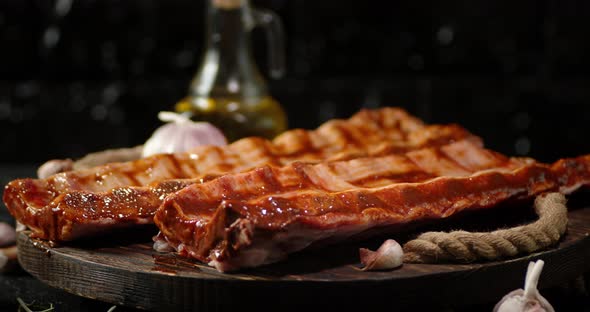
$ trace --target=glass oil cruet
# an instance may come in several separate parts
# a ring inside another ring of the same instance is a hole
[[[188,96],[177,103],[175,108],[178,113],[187,114],[195,121],[208,121],[221,129],[230,142],[246,136],[260,136],[270,139],[287,129],[287,121],[285,113],[280,104],[269,94],[266,83],[255,64],[250,45],[250,33],[257,25],[265,29],[269,43],[268,57],[271,77],[278,78],[284,74],[284,49],[282,24],[278,16],[271,11],[252,8],[247,0],[207,0],[207,20],[206,47],[201,65],[191,83]]]

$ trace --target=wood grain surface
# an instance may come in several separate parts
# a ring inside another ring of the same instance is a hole
[[[546,262],[539,287],[550,287],[573,279],[590,270],[590,196],[586,195],[570,206],[568,231],[558,246],[542,252],[502,261],[473,264],[438,264],[434,265],[404,264],[400,269],[372,272],[359,271],[358,247],[378,247],[380,239],[312,250],[293,255],[284,262],[230,274],[223,274],[199,262],[177,256],[172,253],[159,253],[153,250],[150,240],[156,229],[149,227],[136,230],[133,234],[123,233],[62,246],[52,246],[47,242],[29,238],[25,231],[18,236],[19,260],[25,270],[50,285],[84,297],[100,300],[115,304],[156,311],[211,311],[269,307],[279,308],[283,311],[298,310],[299,305],[330,306],[332,310],[341,307],[386,307],[401,310],[432,306],[443,307],[496,301],[509,291],[522,287],[528,261],[542,259]],[[535,217],[531,210],[508,207],[462,219],[449,225],[454,228],[481,228],[484,223],[490,228],[522,223]],[[401,235],[395,239],[403,241],[405,236]]]

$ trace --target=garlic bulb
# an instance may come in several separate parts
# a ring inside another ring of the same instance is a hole
[[[530,262],[527,271],[525,279],[525,285],[524,289],[519,289],[511,292],[505,296],[498,302],[494,308],[493,312],[554,312],[554,309],[551,305],[538,291],[537,286],[544,263],[541,259],[536,262]]]
[[[226,145],[227,141],[224,135],[218,128],[207,122],[194,122],[185,116],[171,112],[161,112],[157,115],[161,121],[168,123],[158,128],[144,145],[143,150],[142,157],[163,153],[173,153],[184,152],[201,145]]]

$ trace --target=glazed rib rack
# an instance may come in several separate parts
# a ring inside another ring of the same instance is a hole
[[[154,213],[167,195],[195,183],[202,183],[223,174],[241,172],[264,165],[282,166],[296,161],[308,163],[315,163],[327,160],[342,160],[368,156],[388,155],[405,152],[426,146],[439,146],[458,140],[467,140],[476,145],[482,144],[480,139],[457,125],[425,125],[418,119],[397,108],[384,108],[376,110],[364,110],[345,120],[330,120],[314,131],[307,131],[299,129],[288,131],[271,141],[253,137],[240,140],[226,146],[201,146],[187,153],[157,155],[132,162],[114,163],[85,170],[60,173],[45,179],[21,179],[10,182],[5,188],[3,199],[10,212],[16,219],[30,228],[34,237],[59,241],[68,241],[138,224],[152,223]]]
[[[181,254],[205,262],[221,271],[231,271],[246,267],[253,267],[282,260],[289,254],[304,249],[313,244],[344,241],[358,235],[392,233],[405,224],[433,219],[443,219],[462,211],[489,208],[507,200],[528,198],[549,190],[560,190],[565,193],[571,192],[590,181],[590,156],[561,160],[551,165],[543,164],[527,158],[510,158],[486,149],[468,140],[459,140],[445,145],[422,148],[405,153],[317,163],[294,162],[281,167],[263,166],[244,173],[229,174],[202,184],[195,184],[167,197],[154,219],[167,243]]]

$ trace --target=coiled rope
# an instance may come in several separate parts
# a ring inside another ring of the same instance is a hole
[[[480,260],[494,260],[511,257],[521,254],[529,254],[546,248],[558,242],[566,230],[568,221],[567,216],[566,197],[560,193],[547,193],[538,196],[535,200],[535,211],[540,219],[530,224],[488,232],[470,232],[464,231],[442,232],[429,232],[421,234],[415,239],[408,242],[403,246],[404,254],[404,263],[430,263],[449,262],[468,263]]]

